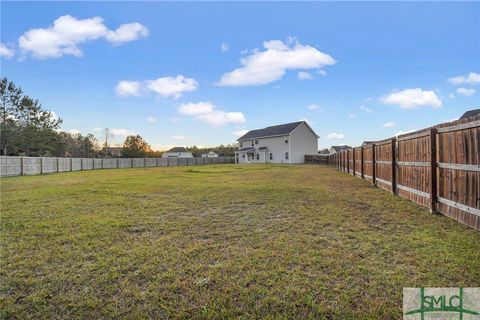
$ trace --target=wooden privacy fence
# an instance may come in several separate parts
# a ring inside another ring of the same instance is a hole
[[[367,180],[381,188],[408,199],[428,208],[433,212],[439,212],[460,222],[470,227],[480,230],[480,116],[438,125],[434,127],[403,135],[394,138],[373,142],[362,147],[357,147],[334,154],[328,156],[327,163],[353,175]]]
[[[234,157],[199,158],[67,158],[45,157],[22,157],[2,156],[0,159],[0,176],[3,177],[7,176],[36,175],[63,172],[89,170],[127,168],[158,167],[177,166],[198,165],[221,164],[234,163]]]

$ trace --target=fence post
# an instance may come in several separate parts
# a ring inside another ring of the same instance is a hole
[[[131,162],[130,167],[133,168],[133,158],[130,158]]]
[[[361,178],[364,179],[364,147],[361,147]]]
[[[356,164],[355,149],[357,148],[353,148],[352,151],[352,159],[353,173],[354,178],[356,175]]]
[[[57,156],[56,160],[57,174],[59,171],[59,159]]]
[[[72,173],[73,169],[73,158],[70,158],[70,170]]]
[[[396,138],[392,138],[391,143],[392,160],[391,163],[391,170],[392,182],[391,180],[392,186],[392,193],[395,194],[396,192]]]
[[[376,145],[374,144],[372,144],[372,181],[373,185],[376,185]]]
[[[84,158],[81,158],[80,165],[80,171],[83,171],[83,164]]]
[[[146,167],[146,158],[144,158],[144,167]]]
[[[24,158],[22,157],[20,157],[20,175],[24,175]],[[8,161],[7,159],[6,161]]]
[[[430,193],[430,212],[434,213],[436,211],[437,191],[437,154],[436,137],[437,131],[435,127],[430,130],[430,149],[431,156],[430,154],[431,161],[430,168],[431,172],[430,187],[431,188]]]
[[[116,168],[119,168],[119,160],[117,157],[116,162]]]
[[[43,169],[44,165],[43,156],[39,159],[41,160],[40,163],[40,174],[42,174],[43,176],[44,172],[44,167]]]

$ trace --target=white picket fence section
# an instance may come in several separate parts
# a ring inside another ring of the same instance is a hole
[[[37,175],[64,172],[87,170],[114,169],[121,168],[134,168],[157,167],[180,166],[227,164],[235,162],[233,157],[203,158],[108,158],[68,158],[46,157],[28,157],[0,156],[0,177],[27,175]]]

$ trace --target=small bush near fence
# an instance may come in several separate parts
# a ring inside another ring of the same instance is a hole
[[[107,158],[103,159],[95,158],[72,158],[22,157],[2,156],[0,159],[0,177],[27,175],[35,175],[62,172],[86,170],[112,169],[121,168],[163,167],[168,166],[202,165],[209,164],[221,164],[234,163],[234,157],[202,158]]]
[[[480,230],[480,116],[442,124],[398,137],[374,142],[362,147],[357,147],[327,156],[309,155],[305,157],[305,163],[321,163],[333,165],[340,169],[353,175],[367,180],[380,187],[428,208],[433,212],[439,212],[475,229]]]

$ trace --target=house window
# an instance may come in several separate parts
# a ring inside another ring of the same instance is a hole
[[[260,154],[258,154],[257,153],[256,158],[258,161],[260,157],[259,158]]]
[[[245,154],[242,154],[242,158],[245,158]]]
[[[285,160],[288,160],[289,158],[289,153],[287,152],[285,152]]]
[[[244,142],[240,141],[240,147],[243,147],[243,143]]]
[[[254,140],[251,141],[251,146],[254,146]]]
[[[258,144],[258,140],[255,140],[255,144]]]
[[[285,144],[288,144],[289,142],[288,136],[287,138],[286,136],[284,140]]]
[[[269,159],[272,160],[273,160],[273,153],[270,153],[269,155]]]

